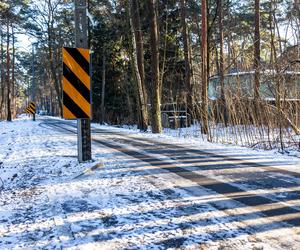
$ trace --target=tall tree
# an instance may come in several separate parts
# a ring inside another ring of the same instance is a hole
[[[15,40],[15,32],[13,24],[11,25],[12,37],[12,70],[11,83],[12,87],[11,89],[12,95],[11,93],[12,110],[13,110],[12,115],[14,119],[16,116],[16,97],[15,92],[16,88],[15,79],[15,65],[16,67],[15,59],[16,55]]]
[[[202,105],[202,110],[201,114],[202,118],[202,132],[205,134],[209,135],[208,106],[208,60],[207,53],[208,55],[207,44],[207,0],[202,0],[201,12],[202,16],[201,31],[201,36],[202,60],[201,64],[202,86],[202,99],[201,97]]]
[[[16,83],[15,79],[16,71],[16,49],[17,49],[15,45],[16,39],[15,33],[21,31],[22,25],[21,21],[23,17],[23,10],[27,10],[27,1],[23,0],[8,0],[0,3],[1,34],[1,91],[0,116],[4,117],[6,114],[6,119],[10,122],[14,116],[15,118],[16,108],[15,102],[16,98]],[[6,35],[6,50],[4,47],[4,38]],[[5,106],[6,112],[3,112],[4,104],[5,102]],[[17,72],[20,74],[20,71]]]
[[[101,102],[100,113],[101,111],[100,119],[100,123],[103,124],[104,124],[105,120],[105,96],[106,78],[106,59],[105,50],[103,46],[102,57],[102,79],[101,94]]]
[[[162,133],[161,116],[161,112],[160,108],[161,104],[160,83],[159,66],[159,48],[158,29],[156,8],[157,0],[148,0],[149,7],[150,23],[150,39],[151,61],[151,89],[152,93],[151,104],[151,125],[153,133]]]
[[[51,77],[50,81],[56,93],[56,99],[58,102],[57,108],[59,109],[59,114],[62,115],[62,88],[60,78],[61,80],[61,48],[63,45],[68,46],[72,46],[74,43],[71,33],[75,31],[70,27],[73,27],[71,20],[73,20],[73,13],[71,10],[71,1],[67,0],[66,1],[58,0],[43,0],[39,1],[32,1],[30,10],[28,11],[27,26],[29,33],[33,35],[43,46],[47,54],[47,62],[45,66],[49,72]]]
[[[255,14],[254,27],[255,25],[254,38],[254,68],[255,72],[254,79],[254,97],[256,105],[258,105],[258,100],[260,96],[259,87],[260,89],[260,63],[261,59],[260,54],[260,0],[255,0],[255,7],[254,5]]]
[[[2,30],[2,26],[0,26],[0,35],[1,37],[0,44],[1,50],[0,48],[1,64],[1,69],[0,73],[1,73],[0,77],[1,81],[1,94],[0,111],[0,118],[2,115],[4,107],[5,89],[5,84],[4,63],[4,32]]]
[[[10,20],[8,16],[6,21],[7,23],[7,38],[6,57],[6,74],[7,92],[7,121],[12,121],[11,104],[11,88],[10,73],[10,69],[11,65],[10,64],[10,32]]]
[[[186,1],[184,0],[180,0],[181,16],[182,35],[183,39],[184,49],[184,56],[185,74],[184,78],[185,80],[185,85],[187,89],[187,93],[186,97],[187,101],[187,111],[192,119],[194,111],[193,106],[193,97],[192,80],[192,76],[191,57],[190,52],[189,35],[187,27],[186,18]]]
[[[220,49],[220,55],[219,73],[220,77],[221,97],[221,111],[224,121],[226,127],[227,125],[227,118],[228,120],[227,113],[226,103],[225,94],[224,75],[224,40],[223,21],[223,11],[222,0],[217,0],[218,16],[219,31]]]
[[[138,4],[136,0],[129,0],[129,7],[130,25],[132,36],[131,35],[132,41],[132,47],[133,53],[132,57],[133,57],[132,63],[134,71],[135,79],[137,84],[139,115],[139,127],[142,131],[146,131],[148,126],[148,120],[147,103],[145,87],[144,59],[143,40],[142,36],[141,27],[140,21],[139,8]]]

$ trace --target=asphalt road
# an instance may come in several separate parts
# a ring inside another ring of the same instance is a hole
[[[268,220],[269,224],[260,227],[253,225],[249,225],[248,230],[252,232],[259,232],[267,227],[275,229],[286,228],[293,230],[296,238],[300,232],[299,228],[300,224],[300,172],[295,171],[287,165],[285,165],[275,160],[271,156],[264,159],[252,157],[248,155],[240,155],[224,153],[222,151],[210,149],[204,150],[186,145],[177,145],[173,143],[166,143],[161,141],[132,134],[128,134],[112,130],[92,129],[93,144],[97,145],[101,144],[105,146],[121,152],[131,157],[134,162],[139,162],[147,164],[153,167],[153,173],[159,174],[161,169],[169,171],[180,177],[192,182],[195,185],[182,185],[177,188],[187,191],[197,198],[198,192],[197,187],[204,188],[222,196],[226,203],[219,200],[209,202],[219,210],[225,211],[229,214],[234,214],[234,208],[241,207],[248,210],[248,214],[255,213]],[[72,123],[66,121],[50,120],[44,120],[41,125],[47,127],[69,133],[76,133],[76,126]],[[139,169],[136,169],[136,175],[143,175],[148,174]]]

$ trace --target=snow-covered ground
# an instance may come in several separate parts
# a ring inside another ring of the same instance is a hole
[[[246,154],[264,157],[268,157],[273,156],[275,160],[282,161],[282,160],[296,163],[300,163],[300,153],[299,148],[291,147],[286,149],[286,151],[282,152],[277,148],[270,150],[265,150],[261,148],[257,147],[248,147],[245,145],[239,145],[239,142],[234,144],[234,139],[233,137],[231,143],[225,140],[217,142],[208,142],[206,137],[200,133],[200,128],[197,124],[187,128],[183,128],[175,129],[164,128],[162,134],[152,134],[150,129],[150,127],[146,133],[140,132],[137,126],[126,125],[120,126],[105,126],[93,123],[92,126],[93,128],[106,129],[113,130],[117,132],[120,131],[127,134],[138,134],[144,137],[148,137],[153,138],[167,142],[178,143],[187,143],[190,145],[195,145],[201,148],[212,149],[219,149],[225,152],[229,151],[231,155],[233,151],[238,151],[242,155]],[[299,140],[296,136],[295,138]]]
[[[265,126],[259,127],[259,128],[252,125],[239,125],[226,127],[221,124],[215,124],[211,123],[210,128],[211,140],[215,143],[221,143],[224,145],[235,145],[250,148],[268,150],[269,153],[278,153],[298,157],[300,158],[300,136],[296,135],[291,128],[282,129],[283,144],[281,145],[280,138],[280,129],[271,129]],[[188,138],[201,143],[201,144],[207,142],[207,137],[201,133],[201,127],[199,123],[196,122],[189,127],[177,128],[178,129],[163,128],[163,134],[169,136],[179,138]],[[138,131],[137,126],[128,125],[124,125],[121,127],[129,130]],[[284,150],[280,149],[283,145]],[[150,131],[149,127],[148,131]]]
[[[232,201],[226,196],[216,193],[193,182],[168,171],[139,160],[121,152],[98,144],[93,144],[93,162],[81,164],[77,162],[76,135],[49,128],[39,117],[35,123],[25,116],[13,122],[0,122],[0,249],[159,249],[300,249],[300,228],[276,224],[282,217],[263,217],[258,210],[265,210],[269,208],[251,208]],[[175,138],[165,135],[138,134],[137,131],[94,125],[92,127],[110,131],[115,131],[177,145],[181,143],[192,148],[221,151],[225,155],[234,154],[238,157],[245,155],[249,158],[259,159],[263,165],[265,159],[270,158],[267,153],[218,144],[202,143],[191,138]],[[274,167],[280,169],[287,169],[299,174],[300,159],[278,155],[273,155],[280,164]],[[295,207],[299,212],[292,215],[294,219],[300,216],[300,204],[298,198],[291,201],[286,201],[286,205]],[[281,207],[284,203],[276,203],[275,208]],[[300,188],[293,186],[292,190],[299,192]],[[207,176],[213,176],[214,172],[208,172]],[[251,194],[263,192],[258,189]],[[226,181],[233,177],[228,174]],[[270,189],[270,198],[274,190]]]

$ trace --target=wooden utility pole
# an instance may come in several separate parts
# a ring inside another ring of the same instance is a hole
[[[87,5],[86,0],[75,0],[75,44],[77,48],[83,48],[88,49],[88,27],[86,11],[87,11]],[[77,128],[78,150],[78,158],[79,162],[83,162],[91,160],[91,134],[90,119],[77,119]]]
[[[202,16],[202,36],[201,34],[202,42],[202,93],[202,115],[201,113],[202,119],[202,133],[207,134],[207,136],[209,132],[208,129],[208,75],[207,54],[207,0],[202,0],[201,12]]]

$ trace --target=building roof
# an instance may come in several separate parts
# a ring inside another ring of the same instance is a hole
[[[225,77],[228,76],[233,76],[250,75],[255,74],[255,72],[254,70],[252,71],[237,72],[226,74],[225,73]],[[259,73],[261,74],[268,75],[272,75],[276,74],[276,71],[274,70],[264,70]],[[300,75],[300,71],[286,71],[282,74],[289,75]],[[219,75],[215,75],[215,76],[210,77],[210,79],[218,79],[219,77]]]

